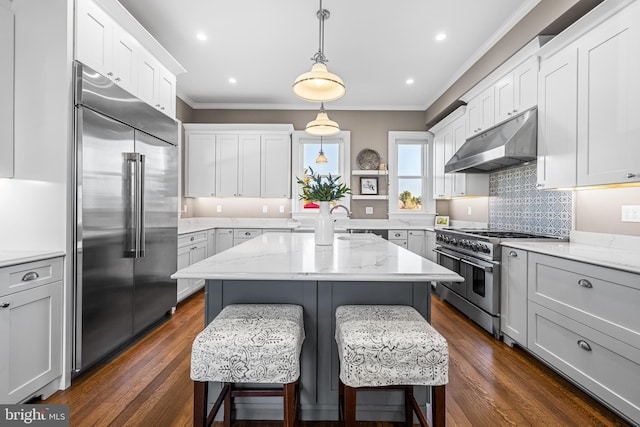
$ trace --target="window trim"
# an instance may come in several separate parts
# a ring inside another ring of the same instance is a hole
[[[309,134],[304,131],[294,131],[292,135],[292,160],[291,164],[292,188],[291,213],[293,218],[301,218],[317,215],[318,210],[305,210],[301,200],[299,199],[300,187],[297,183],[297,177],[302,177],[305,167],[310,166],[303,163],[304,150],[300,148],[305,142],[320,144],[320,137],[314,136]],[[339,150],[338,174],[346,185],[350,186],[351,180],[350,139],[350,131],[341,131],[337,135],[325,137],[323,137],[323,143],[339,143]],[[338,202],[350,209],[351,196],[347,195]],[[343,216],[342,211],[336,212],[336,216]]]
[[[430,132],[392,131],[388,131],[389,175],[389,219],[400,218],[406,219],[412,217],[419,219],[424,219],[424,214],[434,214],[436,209],[435,201],[432,196],[433,188],[432,189],[433,173],[431,161],[433,152],[433,136]],[[399,144],[420,144],[424,145],[422,164],[422,210],[403,211],[397,208],[398,192],[398,187],[397,148]]]

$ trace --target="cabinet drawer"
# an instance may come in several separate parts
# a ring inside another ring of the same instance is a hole
[[[207,232],[205,229],[204,231],[186,234],[178,236],[178,247],[181,247],[207,241]]]
[[[234,232],[234,238],[239,239],[250,239],[262,234],[262,230],[260,229],[235,229]]]
[[[640,318],[637,314],[637,310],[640,305],[640,275],[565,259],[529,253],[529,284],[528,299],[630,344],[640,349]]]
[[[407,239],[407,230],[389,230],[388,235],[388,239],[391,240],[402,240]]]
[[[0,295],[5,295],[24,290],[33,288],[53,282],[62,280],[62,274],[63,268],[62,257],[26,263],[5,267],[0,269]]]
[[[640,350],[560,314],[530,301],[529,312],[528,349],[586,389],[593,395],[602,400],[626,415],[637,423],[640,422]]]

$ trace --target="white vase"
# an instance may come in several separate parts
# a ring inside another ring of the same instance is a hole
[[[334,236],[334,221],[330,211],[329,202],[319,202],[320,208],[319,214],[316,216],[315,223],[315,245],[328,246],[333,244]]]

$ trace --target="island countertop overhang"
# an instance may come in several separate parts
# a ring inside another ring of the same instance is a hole
[[[316,246],[313,233],[291,233],[269,232],[178,271],[171,277],[175,279],[245,280],[355,281],[393,281],[400,282],[445,281],[463,281],[462,277],[451,271],[418,255],[374,235],[359,235],[335,234],[333,246]]]

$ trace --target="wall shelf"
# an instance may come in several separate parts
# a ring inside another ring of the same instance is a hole
[[[355,169],[350,172],[354,176],[387,176],[388,174],[388,170],[365,170]]]

